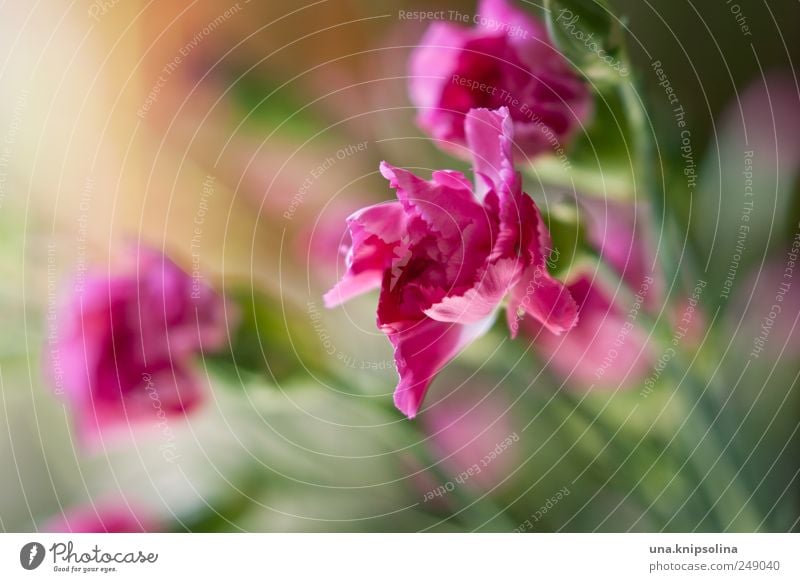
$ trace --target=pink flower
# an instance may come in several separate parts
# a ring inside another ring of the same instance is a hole
[[[461,144],[466,140],[464,117],[470,109],[508,107],[514,124],[515,144],[522,154],[533,156],[562,146],[591,113],[591,98],[588,89],[560,53],[551,45],[545,27],[528,13],[514,8],[504,0],[481,0],[475,18],[476,26],[471,29],[444,22],[433,23],[410,58],[410,93],[412,102],[419,108],[418,124],[436,139]]]
[[[64,395],[73,413],[78,434],[84,440],[91,440],[108,428],[149,420],[156,424],[168,416],[180,415],[196,407],[202,399],[201,381],[194,369],[193,359],[204,351],[218,350],[226,344],[224,302],[208,286],[191,278],[164,256],[146,249],[135,249],[128,258],[131,262],[115,274],[89,273],[83,281],[76,281],[76,292],[69,297],[59,314],[54,330],[56,336],[49,360],[49,375],[58,393]]]
[[[647,281],[653,279],[644,300],[648,309],[655,309],[664,298],[665,282],[654,260],[655,254],[650,240],[644,231],[646,224],[637,208],[643,207],[643,203],[632,203],[587,197],[582,199],[580,203],[585,212],[588,243],[594,247],[601,257],[634,293]]]
[[[487,381],[482,385],[478,382],[471,382],[461,386],[436,403],[431,404],[422,419],[429,435],[431,442],[449,473],[460,478],[467,486],[486,491],[501,485],[519,464],[520,455],[516,445],[519,440],[510,411],[512,407],[500,390],[491,390],[494,384]]]
[[[644,308],[636,297],[631,304],[621,305],[619,298],[615,298],[615,288],[598,279],[592,280],[592,272],[583,272],[572,279],[567,286],[578,305],[579,322],[572,330],[557,338],[542,332],[541,325],[534,321],[527,321],[522,324],[527,334],[534,340],[537,352],[563,377],[568,378],[573,385],[609,389],[634,385],[650,372],[653,362],[653,355],[647,341],[647,333],[636,321],[635,313]]]
[[[580,204],[586,212],[587,240],[628,289],[620,289],[601,272],[587,266],[573,268],[567,286],[578,306],[579,322],[572,330],[557,338],[542,332],[542,325],[530,320],[523,323],[526,334],[534,339],[537,352],[547,360],[550,366],[574,385],[608,389],[634,385],[649,374],[654,362],[654,355],[645,329],[639,320],[641,313],[655,309],[663,296],[663,282],[658,273],[653,272],[652,253],[647,253],[647,242],[637,228],[635,206],[611,201],[586,199]],[[623,301],[622,297],[630,297],[629,301]]]
[[[380,288],[377,318],[379,327],[392,343],[400,381],[393,397],[398,408],[409,417],[414,417],[434,376],[465,346],[488,330],[503,298],[509,294],[507,313],[512,334],[516,333],[518,312],[528,312],[553,333],[561,333],[575,325],[577,306],[561,284],[547,273],[546,260],[551,244],[548,231],[533,200],[521,191],[521,178],[514,170],[511,157],[512,127],[509,111],[504,108],[497,111],[475,110],[468,113],[465,125],[467,143],[474,155],[475,190],[461,172],[436,171],[428,182],[405,170],[381,163],[381,171],[396,191],[399,201],[364,208],[349,217],[348,222],[352,242],[347,257],[347,270],[340,282],[324,296],[328,308],[369,290]]]
[[[742,280],[734,294],[726,324],[731,336],[736,338],[737,347],[748,355],[748,359],[766,361],[765,365],[796,359],[800,353],[800,283],[793,279],[796,269],[792,255],[796,255],[798,242],[796,238],[787,245],[785,253],[767,258],[763,264],[755,266]],[[754,330],[749,334],[741,333],[741,330]]]
[[[154,521],[140,510],[133,510],[124,502],[110,503],[106,502],[71,508],[59,517],[50,520],[42,527],[43,531],[51,533],[132,533],[151,532],[157,529]]]

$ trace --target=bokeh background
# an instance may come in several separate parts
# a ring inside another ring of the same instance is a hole
[[[407,91],[407,57],[428,23],[398,17],[401,10],[432,10],[431,4],[358,0],[199,2],[120,0],[104,2],[41,2],[0,4],[0,359],[0,531],[35,531],[73,507],[125,507],[151,529],[171,531],[512,531],[594,531],[797,531],[800,514],[800,404],[797,381],[800,370],[800,281],[790,291],[762,356],[748,359],[800,222],[800,116],[797,73],[799,4],[793,0],[739,0],[739,22],[729,2],[612,0],[615,14],[629,24],[631,46],[664,169],[666,209],[675,217],[682,245],[666,250],[679,269],[690,262],[703,271],[702,321],[683,361],[673,361],[649,392],[640,381],[593,391],[537,354],[532,338],[511,342],[499,327],[464,352],[434,383],[421,416],[410,422],[391,407],[396,377],[390,346],[374,326],[374,297],[363,297],[337,310],[325,310],[321,297],[341,273],[344,219],[352,210],[393,197],[377,167],[381,160],[419,169],[468,167],[438,150],[416,126]],[[188,272],[197,272],[241,309],[231,351],[197,360],[209,386],[205,405],[186,419],[171,419],[169,442],[156,426],[136,426],[88,451],[75,437],[69,412],[41,372],[61,290],[75,272],[90,265],[112,269],[117,249],[133,240],[161,249]],[[546,209],[576,190],[601,202],[631,198],[613,128],[590,137],[601,151],[594,167],[577,154],[572,188],[551,178],[552,165],[527,169],[528,192]],[[681,136],[652,65],[659,59],[686,113],[699,185],[691,194],[681,183]],[[746,151],[752,151],[756,206],[729,298],[720,298],[741,223]],[[704,398],[682,372],[693,369],[714,380],[713,397]],[[505,443],[480,474],[455,479]],[[440,2],[434,8],[473,13],[473,2]]]

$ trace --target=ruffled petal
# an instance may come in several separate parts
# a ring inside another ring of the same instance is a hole
[[[457,68],[461,50],[470,37],[469,30],[447,23],[433,23],[410,56],[410,99],[419,110],[417,122],[437,139],[450,139],[449,124],[445,121],[452,116],[440,110],[442,96],[446,87],[452,82],[452,75]]]
[[[394,348],[394,356],[400,380],[394,394],[394,400],[396,407],[409,418],[414,418],[435,375],[451,361],[465,347],[488,331],[493,321],[492,316],[478,322],[468,325],[445,323],[427,319],[409,322],[402,326],[394,326],[396,331],[387,335]]]
[[[449,296],[425,310],[425,314],[432,319],[442,322],[451,322],[463,324],[475,323],[491,315],[498,307],[501,301],[520,277],[522,267],[519,260],[508,258],[489,265],[482,273],[476,284],[461,295],[455,296]]]
[[[486,221],[485,212],[472,193],[465,178],[457,172],[435,172],[432,181],[423,180],[407,170],[382,162],[379,167],[382,174],[390,182],[390,186],[396,190],[397,197],[407,213],[420,217],[434,231],[449,238],[458,237],[467,222],[481,223]]]
[[[329,291],[324,296],[324,302],[327,308],[334,307],[358,295],[380,287],[384,270],[390,267],[405,232],[406,217],[402,206],[396,202],[371,206],[363,209],[350,216],[347,221],[351,237],[351,244],[346,258],[347,270],[342,279]]]
[[[549,274],[545,265],[538,265],[528,269],[511,294],[507,308],[507,320],[512,338],[516,337],[519,329],[519,321],[526,315],[530,315],[553,333],[560,334],[571,329],[578,323],[578,307],[566,286]]]
[[[496,110],[473,109],[466,115],[465,130],[468,146],[473,156],[473,168],[476,174],[476,194],[481,201],[489,190],[495,190],[498,194],[516,189],[519,183],[513,166],[512,151],[513,131],[511,118],[507,107],[502,107]]]
[[[570,64],[553,44],[544,24],[532,16],[530,12],[518,8],[506,0],[481,0],[478,10],[479,27],[485,34],[504,35],[523,67],[527,70],[527,91],[520,90],[521,94],[526,95],[527,111],[514,119],[522,126],[526,125],[524,121],[542,120],[543,124],[531,124],[544,140],[529,135],[524,137],[519,131],[515,137],[520,141],[520,147],[529,153],[545,151],[551,147],[542,131],[548,127],[558,135],[564,137],[571,133],[592,113],[592,98],[589,90]],[[511,68],[510,74],[516,76],[518,72]]]

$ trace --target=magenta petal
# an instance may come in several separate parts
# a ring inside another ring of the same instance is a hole
[[[469,31],[447,23],[438,22],[432,24],[412,54],[410,61],[410,85],[409,89],[411,100],[419,110],[418,122],[438,139],[449,139],[449,135],[445,125],[441,124],[442,115],[439,109],[442,94],[446,86],[452,82],[452,76],[457,67],[461,49],[469,38]]]
[[[394,356],[400,379],[394,394],[394,400],[396,407],[409,418],[414,418],[435,375],[465,347],[485,333],[491,325],[494,318],[490,317],[472,324],[466,325],[438,322],[430,319],[408,322],[399,329],[388,336],[394,348]]]
[[[488,317],[496,310],[504,296],[509,292],[512,285],[519,279],[521,268],[519,260],[508,257],[489,265],[482,273],[477,283],[460,296],[448,296],[438,303],[425,310],[425,314],[432,319],[442,322],[452,322],[464,324],[475,323]]]
[[[459,236],[465,222],[471,220],[479,222],[484,221],[485,212],[472,193],[466,186],[466,180],[456,172],[436,172],[433,181],[423,180],[407,170],[382,162],[379,167],[382,175],[390,181],[390,186],[396,190],[397,196],[406,212],[420,217],[433,230],[448,237]]]
[[[579,305],[580,323],[560,337],[547,333],[540,333],[542,324],[528,319],[522,324],[525,331],[534,339],[537,349],[559,373],[581,387],[616,388],[632,385],[643,380],[650,370],[653,363],[653,354],[647,343],[648,338],[644,330],[637,326],[631,326],[626,315],[628,310],[612,302],[613,288],[608,288],[598,279],[593,279],[590,274],[582,274],[567,286]]]
[[[396,202],[371,206],[354,213],[347,220],[351,238],[351,245],[347,255],[347,271],[341,280],[329,291],[324,296],[324,302],[327,308],[334,307],[358,295],[380,287],[383,271],[391,265],[405,228],[405,214],[401,205]]]
[[[551,42],[545,25],[530,12],[516,7],[506,0],[482,0],[470,28],[444,23],[433,23],[411,55],[409,91],[412,101],[419,111],[417,123],[446,150],[464,158],[465,150],[475,153],[476,141],[464,149],[466,134],[465,122],[468,111],[483,108],[494,110],[507,106],[515,131],[514,156],[522,158],[544,154],[553,150],[553,142],[566,144],[592,111],[592,96],[582,78]]]
[[[147,514],[139,509],[131,509],[127,502],[120,501],[115,503],[106,502],[67,509],[61,516],[52,519],[43,525],[43,531],[51,533],[137,533],[157,530],[155,521]]]
[[[526,74],[530,82],[528,91],[542,90],[539,84],[543,83],[555,91],[563,84],[571,85],[582,97],[589,94],[563,57],[552,45],[545,25],[532,16],[530,12],[517,8],[506,0],[481,0],[478,11],[485,26],[480,27],[484,34],[504,35],[524,65],[530,69]],[[552,103],[556,110],[564,107],[563,103],[557,101]],[[540,104],[531,100],[530,106],[534,106]],[[551,97],[550,91],[546,91],[547,96]],[[551,104],[549,100],[541,104]],[[583,99],[588,102],[588,98]]]
[[[416,415],[433,378],[464,346],[487,331],[505,295],[511,295],[509,321],[514,333],[517,329],[515,314],[522,309],[557,334],[573,327],[577,319],[577,308],[567,289],[548,274],[546,261],[551,245],[547,230],[533,200],[522,192],[520,175],[514,171],[512,155],[512,122],[508,108],[470,110],[466,116],[466,139],[474,158],[475,192],[461,172],[435,170],[431,180],[425,180],[408,171],[382,162],[379,169],[395,191],[400,204],[395,207],[396,221],[382,228],[359,230],[361,224],[350,224],[353,241],[345,279],[326,296],[326,305],[335,305],[341,298],[381,285],[377,314],[379,327],[391,339],[400,380],[395,393],[395,405],[410,418]]]
[[[94,386],[119,395],[120,402],[109,402],[98,399],[82,401],[80,413],[76,418],[75,428],[78,438],[82,445],[91,448],[97,446],[101,438],[105,433],[116,430],[121,434],[129,430],[134,426],[152,420],[157,423],[159,410],[169,417],[177,417],[192,412],[200,406],[204,399],[203,379],[188,366],[174,364],[151,374],[144,372],[139,383],[131,390],[136,396],[125,395],[116,374],[104,380],[97,380],[104,385]],[[159,405],[155,408],[154,401]]]
[[[356,274],[346,273],[343,277],[336,285],[323,295],[324,304],[326,308],[333,308],[353,298],[373,290],[379,288],[382,280],[382,272],[379,270],[369,270]]]
[[[476,174],[476,192],[481,200],[489,190],[493,189],[498,193],[514,186],[517,180],[512,161],[512,138],[513,132],[511,119],[507,108],[503,107],[497,110],[473,109],[467,114],[465,124],[466,139],[469,147],[473,154],[473,167]]]
[[[578,323],[578,308],[567,287],[549,274],[545,265],[530,268],[512,292],[507,309],[507,319],[512,338],[516,337],[519,327],[519,320],[527,314],[533,317],[553,333],[560,334],[571,329]]]
[[[473,186],[463,173],[451,170],[436,170],[432,172],[433,182],[451,189],[461,189],[471,192]]]
[[[153,251],[135,248],[122,258],[120,272],[111,277],[104,273],[88,273],[80,291],[68,298],[59,312],[59,332],[51,349],[46,373],[69,404],[81,442],[90,445],[108,429],[127,429],[129,424],[155,422],[159,416],[181,416],[200,405],[203,395],[203,381],[194,371],[194,359],[202,356],[205,349],[221,349],[227,340],[225,301],[203,284],[198,283],[165,257]]]

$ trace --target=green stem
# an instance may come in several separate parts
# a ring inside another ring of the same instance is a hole
[[[489,523],[493,523],[501,531],[510,532],[518,526],[493,502],[488,493],[476,498],[474,489],[462,484],[457,484],[446,496],[457,501],[455,515],[467,530],[476,531],[486,528]],[[454,480],[443,468],[442,462],[435,459],[427,445],[429,438],[419,427],[416,420],[404,420],[395,425],[405,440],[418,444],[412,449],[416,460],[424,470],[430,472],[440,485],[444,485]],[[349,378],[344,373],[338,374],[326,370],[317,372],[328,382],[338,385],[339,381],[347,382]],[[379,401],[377,405],[388,414],[396,416],[398,412],[393,406],[390,399],[371,399]]]
[[[629,477],[635,481],[639,480],[640,474],[631,473],[623,467],[633,458],[635,451],[621,444],[619,437],[620,427],[616,431],[603,420],[601,415],[594,415],[586,410],[586,405],[575,397],[569,390],[561,389],[555,396],[552,401],[557,407],[562,409],[564,415],[576,414],[587,429],[599,437],[604,444],[602,450],[608,453],[603,455],[607,465],[618,469],[618,473]],[[637,487],[631,490],[630,495],[642,508],[649,508],[663,524],[668,520],[667,513],[652,502],[654,498],[646,496],[642,482]],[[511,367],[515,374],[529,379],[532,374],[522,369],[518,362],[526,360],[520,348],[513,349],[516,358],[515,363]],[[557,386],[561,383],[553,377],[545,367],[536,372],[544,377],[550,386]],[[691,483],[686,483],[684,488],[688,491],[691,487]],[[679,459],[673,458],[673,463],[678,463]],[[617,459],[616,465],[609,459]],[[533,360],[534,354],[528,354]]]
[[[726,529],[736,523],[738,528],[744,531],[757,531],[762,520],[758,511],[747,502],[751,497],[749,493],[754,490],[754,485],[747,482],[741,470],[743,458],[734,440],[735,430],[731,430],[724,413],[713,393],[711,385],[713,378],[705,379],[694,374],[690,364],[684,361],[681,353],[676,351],[675,363],[684,374],[675,374],[676,383],[686,383],[694,399],[684,399],[684,412],[688,415],[684,426],[679,429],[680,436],[687,447],[691,447],[687,460],[693,464],[700,477],[697,488],[705,488],[712,501],[708,508],[708,514],[717,514],[716,522]],[[700,418],[700,423],[691,422],[692,415]]]
[[[642,192],[649,202],[648,207],[651,217],[652,224],[661,235],[657,240],[653,241],[653,248],[658,249],[661,266],[669,289],[680,283],[679,262],[673,253],[673,249],[682,248],[674,236],[675,231],[670,216],[666,211],[666,198],[662,181],[658,178],[662,176],[655,139],[650,125],[647,111],[641,99],[641,84],[629,63],[629,68],[632,72],[628,81],[622,80],[617,86],[626,110],[628,123],[633,137],[634,172],[633,173],[634,195],[637,200]]]

